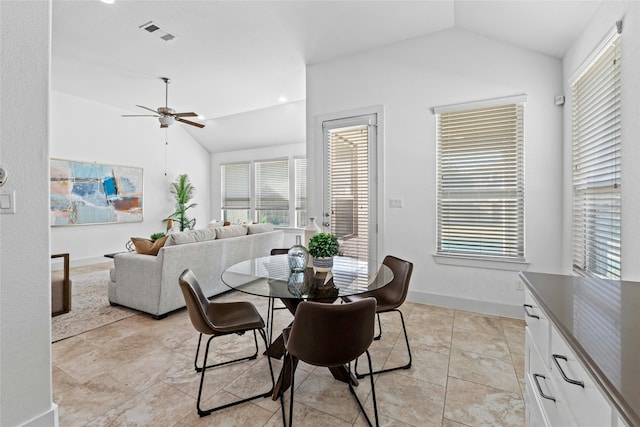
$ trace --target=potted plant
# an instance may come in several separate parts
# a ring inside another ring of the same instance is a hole
[[[333,257],[339,253],[339,245],[337,237],[333,234],[329,233],[318,233],[311,237],[308,246],[308,252],[313,258],[313,266],[318,271],[329,271],[333,265]]]
[[[170,189],[171,194],[174,194],[176,210],[167,217],[167,221],[170,220],[176,221],[179,225],[180,232],[186,229],[193,229],[196,222],[196,218],[190,219],[187,215],[187,210],[198,205],[195,203],[188,204],[193,197],[193,194],[195,190],[186,174],[182,174],[171,184]]]
[[[163,237],[165,237],[166,234],[163,232],[158,232],[150,235],[150,239],[153,241],[154,241]]]

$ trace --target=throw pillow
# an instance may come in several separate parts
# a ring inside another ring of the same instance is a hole
[[[201,242],[210,240],[214,240],[216,238],[216,234],[215,230],[210,229],[205,229],[189,230],[182,232],[178,232],[170,233],[166,245],[171,246],[184,244]]]
[[[207,226],[208,229],[214,229],[218,227],[224,226],[224,221],[222,221],[212,220]]]
[[[243,236],[247,234],[247,228],[242,225],[231,225],[227,226],[219,227],[215,229],[216,233],[216,239],[221,239],[233,237]]]
[[[165,236],[154,241],[144,238],[139,238],[133,237],[130,239],[133,243],[135,247],[137,253],[141,254],[157,256],[159,251],[165,244],[168,236]]]
[[[251,235],[252,234],[256,234],[273,231],[273,225],[269,223],[262,223],[260,224],[247,224],[247,234]]]

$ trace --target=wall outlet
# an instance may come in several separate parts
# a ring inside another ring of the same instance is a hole
[[[516,290],[519,291],[524,291],[524,288],[523,283],[520,279],[516,279]]]

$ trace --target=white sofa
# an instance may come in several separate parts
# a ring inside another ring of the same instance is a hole
[[[196,230],[171,234],[156,256],[140,254],[133,252],[114,255],[114,267],[111,271],[108,292],[108,297],[111,304],[124,306],[148,313],[158,319],[164,317],[169,313],[186,305],[178,283],[178,277],[187,268],[191,269],[197,277],[205,295],[210,297],[229,290],[220,278],[224,269],[236,263],[256,257],[269,255],[272,248],[281,248],[283,244],[283,231],[276,231],[268,224],[254,224],[245,226],[241,225],[215,228],[210,230]]]

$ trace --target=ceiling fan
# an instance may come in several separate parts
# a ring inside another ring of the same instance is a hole
[[[184,119],[183,117],[197,117],[198,115],[193,112],[177,113],[172,109],[168,107],[168,86],[171,81],[168,77],[161,77],[165,84],[166,89],[165,92],[165,107],[159,107],[155,110],[141,105],[136,105],[136,106],[156,113],[152,115],[124,115],[121,117],[157,117],[160,123],[160,128],[167,128],[176,121],[180,122],[200,128],[203,128],[205,125]]]

